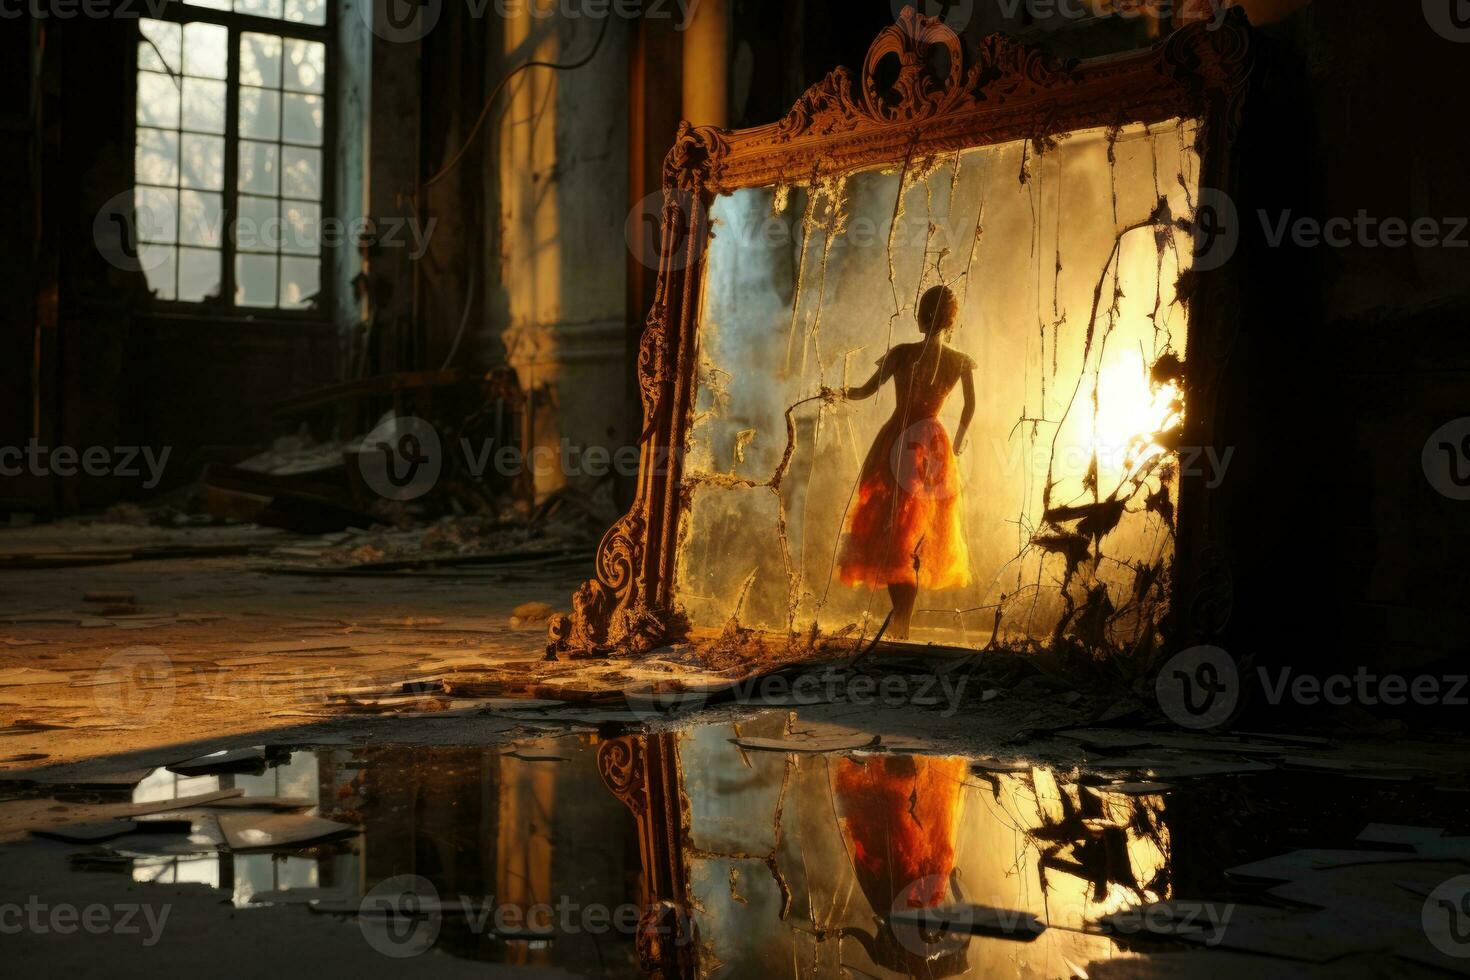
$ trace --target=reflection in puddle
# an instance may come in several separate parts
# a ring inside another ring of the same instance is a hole
[[[225,892],[239,909],[296,903],[356,917],[375,943],[405,923],[433,920],[432,946],[453,955],[502,963],[553,966],[605,975],[748,976],[805,963],[818,976],[981,976],[1017,972],[1060,977],[1116,949],[1094,926],[1100,915],[1167,897],[1168,834],[1160,820],[1162,797],[1117,795],[1060,783],[1048,770],[977,774],[967,759],[882,753],[810,754],[752,750],[733,741],[765,738],[779,747],[789,721],[773,714],[739,726],[707,726],[685,733],[603,740],[587,735],[520,743],[512,747],[323,747],[232,752],[223,772],[185,776],[160,768],[136,785],[135,805],[238,791],[245,795],[189,810],[190,836],[130,835],[108,845],[130,860],[134,881],[158,884],[199,883]],[[970,903],[1029,913],[1051,926],[1035,941],[930,929],[904,919],[903,912]],[[285,819],[356,827],[358,835],[260,851],[230,850],[220,823]]]
[[[1321,938],[1314,925],[1337,902],[1399,903],[1346,944],[1423,943],[1418,906],[1470,851],[1468,838],[1428,836],[1432,852],[1375,854],[1367,864],[1362,851],[1282,851],[1286,813],[1315,814],[1306,801],[1342,789],[1341,783],[1302,787],[1303,777],[1212,777],[1173,791],[1157,783],[1108,783],[1022,763],[896,753],[863,736],[824,734],[782,712],[739,723],[612,738],[588,734],[494,747],[348,747],[239,749],[214,773],[208,758],[150,774],[133,791],[138,821],[164,820],[154,833],[126,832],[85,853],[79,867],[122,870],[139,883],[207,885],[243,909],[290,905],[354,919],[368,944],[392,957],[435,950],[462,958],[604,976],[740,977],[774,975],[877,977],[1098,976],[1106,960],[1208,948],[1228,960],[1243,951],[1290,957]],[[1432,790],[1410,799],[1401,788],[1343,796],[1343,813],[1322,813],[1319,840],[1359,833],[1361,820],[1425,813]],[[1232,879],[1221,872],[1240,862],[1255,862]],[[1379,836],[1416,829],[1377,824]],[[269,849],[239,845],[257,839],[275,841]],[[1200,961],[1180,954],[1169,966]]]
[[[376,885],[403,878],[435,901],[419,910],[436,918],[435,947],[453,955],[504,963],[560,967],[603,976],[639,976],[633,949],[639,867],[631,814],[603,787],[595,765],[596,746],[582,739],[522,743],[513,754],[501,748],[448,747],[318,748],[266,754],[259,771],[185,777],[159,768],[136,786],[133,803],[155,803],[224,790],[242,790],[248,798],[300,803],[291,812],[360,826],[361,834],[348,840],[320,842],[290,851],[231,852],[223,849],[218,820],[235,818],[231,807],[189,809],[194,825],[188,840],[133,835],[115,841],[111,850],[131,857],[134,880],[154,884],[200,883],[228,893],[236,908],[305,903],[319,910],[356,914]],[[623,909],[621,932],[614,921]]]
[[[1116,947],[1091,924],[1101,915],[1166,896],[1167,832],[1161,825],[1162,797],[1124,797],[1060,785],[1050,771],[975,775],[966,759],[872,754],[842,757],[741,751],[722,730],[697,731],[680,748],[692,813],[691,889],[706,962],[723,963],[734,977],[789,970],[791,963],[809,964],[815,976],[895,976],[1073,976],[1072,967],[1113,955]],[[1032,914],[1051,927],[1035,941],[922,931],[894,912],[966,903]],[[773,729],[742,725],[744,736],[781,735],[779,718]]]

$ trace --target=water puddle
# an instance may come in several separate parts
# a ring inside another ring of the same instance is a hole
[[[818,977],[1089,977],[1108,961],[1195,953],[1311,960],[1370,954],[1426,963],[1443,954],[1418,913],[1428,897],[1465,868],[1462,809],[1430,784],[1256,771],[1165,783],[1108,779],[1010,761],[905,753],[808,731],[783,711],[739,723],[613,738],[587,733],[493,746],[358,746],[248,747],[147,774],[130,792],[137,830],[79,848],[72,863],[86,873],[120,873],[143,885],[208,885],[240,912],[285,904],[356,921],[366,942],[390,958],[438,951],[455,957],[604,976],[742,977],[799,972]]]

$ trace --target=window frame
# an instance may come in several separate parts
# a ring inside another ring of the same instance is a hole
[[[227,31],[227,51],[223,181],[221,196],[220,289],[218,297],[195,302],[149,296],[149,310],[161,315],[256,321],[329,322],[334,319],[336,292],[335,270],[339,249],[351,243],[320,241],[318,298],[316,309],[289,309],[276,306],[245,306],[236,303],[236,264],[235,221],[239,211],[240,95],[240,37],[245,33],[260,33],[324,44],[324,65],[321,192],[320,207],[322,222],[336,217],[338,104],[335,88],[337,62],[336,37],[339,6],[336,0],[325,0],[326,23],[314,25],[187,4],[179,0],[167,0],[149,12],[147,19],[182,24],[200,22],[223,26]],[[138,46],[144,42],[140,21],[133,49],[131,85],[136,102],[139,70],[137,62]],[[135,109],[133,118],[131,167],[136,159],[138,124]],[[279,302],[279,267],[283,253],[277,252],[277,297]],[[273,198],[282,202],[281,184]],[[134,168],[132,188],[140,186]]]

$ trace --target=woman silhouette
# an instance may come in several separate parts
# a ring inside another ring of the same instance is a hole
[[[892,601],[891,634],[906,640],[918,591],[965,587],[970,581],[968,550],[960,528],[960,490],[955,456],[962,451],[975,406],[974,360],[944,344],[956,321],[960,305],[947,285],[929,288],[918,305],[917,321],[924,340],[892,347],[878,362],[874,375],[861,386],[844,388],[834,394],[853,401],[871,398],[889,378],[894,381],[895,411],[878,433],[863,464],[855,502],[850,512],[838,560],[841,581],[850,586],[887,587]],[[965,402],[953,445],[938,415],[950,393],[962,382]]]

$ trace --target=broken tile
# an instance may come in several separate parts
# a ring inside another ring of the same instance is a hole
[[[831,753],[857,751],[876,747],[880,742],[879,736],[844,736],[838,735],[798,739],[743,737],[730,738],[731,742],[747,750],[781,752],[810,753]]]
[[[36,836],[72,843],[95,843],[113,839],[138,830],[138,823],[132,820],[116,819],[60,825],[52,827],[32,829],[31,833]]]
[[[1414,846],[1419,843],[1438,840],[1443,837],[1445,829],[1388,824],[1370,823],[1357,835],[1356,842],[1365,844]]]
[[[37,686],[69,683],[71,679],[68,673],[25,667],[0,668],[0,687],[15,686]]]
[[[899,909],[890,914],[890,923],[928,930],[943,930],[950,933],[998,937],[1025,942],[1033,941],[1046,931],[1047,926],[1033,914],[1015,910],[968,904],[933,908]]]
[[[182,775],[190,776],[221,772],[258,771],[265,769],[266,755],[265,746],[252,746],[237,749],[225,750],[166,766],[170,771]]]
[[[358,827],[317,817],[289,814],[226,813],[219,816],[219,826],[231,851],[295,847],[359,833]]]

